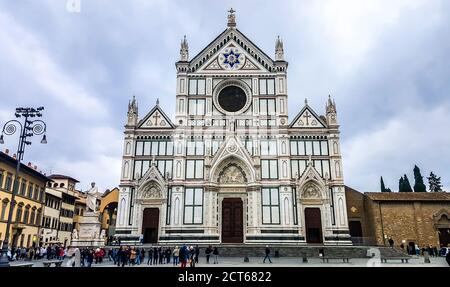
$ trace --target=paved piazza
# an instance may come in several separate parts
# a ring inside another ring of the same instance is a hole
[[[268,263],[262,263],[263,257],[250,257],[250,262],[248,263],[243,262],[243,258],[233,257],[229,257],[219,258],[219,264],[206,264],[204,256],[199,259],[199,263],[196,267],[366,267],[370,266],[379,267],[449,267],[444,257],[438,257],[430,258],[431,263],[424,264],[424,257],[413,256],[408,263],[396,263],[395,261],[391,263],[381,263],[378,261],[371,259],[365,259],[359,258],[351,259],[349,263],[334,262],[330,263],[323,263],[321,259],[317,258],[312,258],[308,259],[308,263],[303,263],[301,258],[272,258],[272,264]],[[113,262],[107,259],[100,264],[92,264],[92,268],[103,267],[114,267]],[[151,268],[158,267],[173,267],[172,263],[168,264],[159,264],[155,266],[144,264],[131,266],[138,268],[147,267]],[[33,267],[43,267],[42,262],[46,260],[36,260]],[[69,259],[67,257],[64,261],[63,267],[65,267]],[[12,262],[11,266],[15,266],[15,262]],[[19,261],[18,263],[23,263],[23,261]]]

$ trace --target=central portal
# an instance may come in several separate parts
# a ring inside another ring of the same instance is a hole
[[[243,243],[243,201],[239,198],[224,198],[222,202],[222,243]]]
[[[158,239],[159,219],[159,209],[157,208],[145,208],[143,214],[143,223],[142,227],[143,239],[143,243],[157,243]]]

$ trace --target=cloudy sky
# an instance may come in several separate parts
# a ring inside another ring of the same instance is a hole
[[[26,152],[24,161],[36,163],[43,172],[68,174],[80,180],[79,189],[87,189],[91,181],[95,181],[102,189],[111,188],[119,184],[123,131],[128,101],[134,93],[139,102],[141,116],[154,106],[157,97],[166,112],[173,117],[175,90],[175,63],[179,56],[179,42],[186,33],[192,57],[225,29],[227,10],[231,7],[237,10],[237,27],[269,55],[274,55],[274,43],[278,34],[282,37],[288,63],[289,109],[291,120],[302,107],[305,97],[318,113],[323,114],[328,93],[335,97],[341,127],[345,183],[362,191],[379,191],[379,177],[383,175],[386,185],[394,190],[398,190],[398,178],[406,172],[412,181],[412,167],[417,164],[425,176],[433,171],[442,177],[444,187],[450,189],[450,0],[355,1],[162,1],[58,0],[0,1],[0,125],[12,117],[16,106],[45,106],[44,116],[48,131],[48,145],[40,145],[38,138]],[[16,149],[16,142],[9,136],[3,148]],[[75,2],[75,8],[68,9],[68,2]]]

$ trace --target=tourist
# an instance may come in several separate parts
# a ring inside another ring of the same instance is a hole
[[[200,250],[198,246],[199,245],[196,245],[195,250],[195,257],[194,259],[196,264],[198,263]]]
[[[179,254],[180,250],[178,246],[177,245],[173,251],[173,264],[174,266],[178,265]]]
[[[214,264],[218,264],[218,262],[219,252],[217,247],[214,247],[213,253],[214,257]]]
[[[166,263],[169,264],[170,264],[170,259],[172,252],[170,248],[171,247],[168,247],[165,252]]]
[[[158,263],[159,252],[157,247],[154,247],[153,252],[153,265],[157,265]]]
[[[389,241],[390,248],[394,248],[394,241],[390,236],[388,243]]]
[[[129,256],[130,262],[133,266],[136,264],[136,249],[135,251],[134,247],[132,247],[130,253],[130,258]]]
[[[210,245],[206,248],[205,252],[206,256],[206,260],[207,264],[209,264],[210,256],[210,255],[212,252],[212,246]]]
[[[183,245],[180,250],[179,253],[180,267],[186,267],[187,260],[188,256],[188,250],[186,245]]]
[[[189,259],[190,267],[195,267],[195,250],[193,246],[190,246],[189,249]]]
[[[87,266],[85,267],[91,267],[92,264],[94,259],[94,253],[93,249],[92,251],[87,250]]]
[[[450,264],[450,253],[448,250],[446,256],[446,260],[448,264],[449,266]]]
[[[145,259],[145,249],[143,248],[142,247],[140,256],[140,260],[141,264],[143,262],[146,262],[144,261]]]
[[[159,264],[163,264],[164,262],[164,257],[165,257],[164,253],[161,246],[160,248],[159,246],[158,250]]]
[[[153,255],[153,250],[151,247],[148,251],[148,258],[147,265],[152,265]]]
[[[265,252],[265,256],[263,260],[263,262],[264,264],[267,258],[271,264],[272,262],[270,256],[270,252],[271,252],[269,247],[270,246],[266,245]]]
[[[141,261],[140,258],[141,260],[141,253],[139,248],[138,247],[135,251],[135,263],[136,265],[140,265]]]

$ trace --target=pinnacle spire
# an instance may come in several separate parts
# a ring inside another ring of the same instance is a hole
[[[284,61],[284,52],[283,43],[279,35],[276,40],[275,49],[275,60],[278,61]]]
[[[182,41],[181,40],[180,49],[180,61],[189,61],[189,48],[188,43],[186,37],[186,35],[184,35],[184,37]]]

